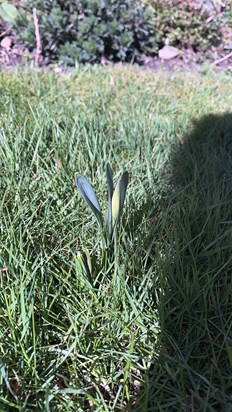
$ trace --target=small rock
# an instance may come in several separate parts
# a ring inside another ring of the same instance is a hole
[[[176,48],[172,46],[167,45],[158,51],[159,58],[163,59],[164,60],[169,60],[174,58],[179,55],[180,52],[179,49]]]
[[[12,41],[10,37],[4,37],[1,42],[0,44],[1,46],[2,47],[8,50],[9,50],[12,44]]]

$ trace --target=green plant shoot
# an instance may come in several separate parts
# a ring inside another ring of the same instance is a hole
[[[100,227],[110,242],[115,238],[116,233],[124,205],[127,188],[129,179],[129,175],[127,171],[124,172],[115,189],[113,185],[113,175],[112,170],[108,162],[106,168],[106,172],[108,188],[108,203],[106,223],[105,225],[103,221],[103,217],[100,205],[96,195],[91,185],[87,179],[83,176],[77,176],[76,180],[76,184],[79,191],[81,195],[88,205],[96,217]]]

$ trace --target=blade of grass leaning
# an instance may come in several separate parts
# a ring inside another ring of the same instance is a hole
[[[108,189],[108,199],[107,218],[107,226],[109,235],[110,235],[112,228],[112,206],[113,188],[113,175],[111,167],[109,163],[108,162],[106,166],[106,170]]]
[[[89,206],[95,215],[101,227],[102,227],[103,223],[102,213],[101,208],[96,195],[91,185],[87,179],[83,176],[77,176],[76,180],[76,184],[79,191],[81,195],[86,202]]]

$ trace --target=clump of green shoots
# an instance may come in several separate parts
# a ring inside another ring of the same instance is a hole
[[[103,266],[113,254],[114,258],[117,254],[118,235],[118,230],[120,219],[125,201],[126,193],[129,179],[129,175],[127,171],[125,171],[116,186],[115,191],[113,184],[113,174],[109,162],[106,166],[106,171],[108,190],[108,202],[106,219],[104,220],[102,211],[98,200],[94,190],[88,180],[83,176],[76,176],[76,185],[81,195],[88,205],[96,217],[100,229],[101,237],[101,266]],[[89,251],[86,248],[82,256],[80,254],[79,259],[84,266],[89,276],[92,276],[92,269]]]

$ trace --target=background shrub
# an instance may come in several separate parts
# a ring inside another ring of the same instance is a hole
[[[108,60],[117,61],[128,61],[135,60],[142,54],[153,54],[156,49],[157,44],[154,34],[154,28],[152,22],[152,9],[145,5],[132,0],[126,0],[122,1],[116,0],[87,0],[83,1],[67,0],[27,0],[21,4],[21,12],[15,24],[15,29],[20,39],[32,51],[35,47],[35,36],[32,15],[32,8],[36,7],[38,13],[43,50],[43,54],[51,59],[59,58],[69,64],[73,64],[75,60],[79,62],[99,62],[103,56]]]
[[[178,46],[184,48],[192,47],[196,51],[204,51],[213,46],[218,46],[222,41],[222,37],[221,30],[222,26],[225,21],[227,9],[223,12],[217,14],[212,20],[208,19],[213,15],[216,10],[212,1],[182,0],[145,0],[145,3],[150,5],[153,9],[154,15],[153,23],[160,46],[168,39],[169,43],[174,46]]]
[[[19,38],[31,51],[36,48],[35,33],[32,15],[32,10],[35,6],[38,13],[43,51],[43,55],[50,61],[59,59],[69,64],[73,64],[77,61],[83,63],[88,62],[92,63],[100,62],[102,58],[112,61],[139,61],[142,54],[152,56],[167,42],[171,45],[181,48],[187,48],[192,47],[194,51],[201,52],[210,51],[214,45],[232,49],[231,26],[230,22],[231,16],[231,9],[228,1],[223,3],[228,6],[223,7],[212,0],[87,0],[80,1],[73,0],[26,0],[20,2],[18,17],[16,21],[15,28]]]

